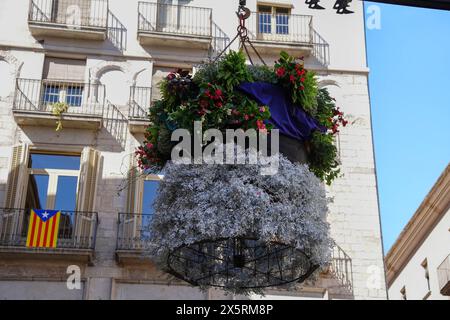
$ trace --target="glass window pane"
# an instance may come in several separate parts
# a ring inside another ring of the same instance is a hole
[[[271,33],[271,17],[272,17],[270,13],[260,13],[259,16],[259,32],[262,33]]]
[[[148,180],[144,182],[143,202],[142,205],[142,214],[153,214],[153,204],[156,198],[157,190],[159,185],[159,181]]]
[[[29,163],[29,167],[33,169],[55,169],[76,170],[80,170],[80,156],[53,155],[51,154],[35,154],[31,154]]]
[[[26,202],[26,209],[47,209],[47,196],[49,180],[49,176],[45,175],[30,175],[28,184]]]
[[[66,97],[66,103],[71,106],[81,106],[82,103],[83,87],[79,86],[70,86],[67,88]]]
[[[277,15],[276,18],[276,28],[277,34],[289,34],[289,16],[287,15]]]
[[[55,210],[72,211],[76,210],[77,187],[78,183],[78,177],[68,176],[58,176],[57,189],[55,203]]]
[[[43,102],[47,104],[50,104],[54,103],[59,102],[60,90],[59,86],[51,85],[45,85],[44,87],[44,91]]]

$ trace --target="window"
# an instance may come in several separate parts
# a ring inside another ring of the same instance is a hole
[[[263,5],[258,5],[258,27],[259,33],[266,34],[270,34],[274,33],[278,35],[289,35],[289,29],[290,9],[285,7],[278,7]]]
[[[47,153],[30,153],[28,173],[29,175],[25,206],[26,212],[25,221],[27,226],[31,209],[61,210],[59,237],[62,239],[72,237],[74,228],[75,221],[74,212],[76,211],[77,203],[78,184],[81,158],[79,155],[62,155]],[[22,236],[26,236],[26,229],[23,229]]]
[[[60,98],[60,87],[56,85],[47,84],[49,85],[45,85],[44,92],[44,97],[43,99],[44,103],[49,104],[51,104],[59,102]]]
[[[66,103],[71,106],[81,106],[82,102],[83,86],[69,86],[67,87],[66,96]]]
[[[81,107],[83,99],[84,83],[86,60],[66,59],[50,57],[46,57],[44,65],[43,82],[43,95],[42,100],[45,106],[59,102],[66,103],[72,107]]]
[[[289,34],[289,9],[285,8],[276,8],[276,33],[279,34]]]
[[[259,22],[259,32],[262,33],[272,33],[272,8],[267,6],[259,6],[258,10]]]
[[[6,222],[0,221],[1,228],[0,237],[6,236],[11,239],[26,238],[28,227],[30,209],[44,209],[61,211],[59,239],[69,239],[60,245],[70,246],[78,245],[85,246],[92,246],[94,228],[96,224],[96,215],[92,212],[95,206],[97,177],[99,168],[100,152],[89,147],[80,150],[74,147],[66,146],[66,152],[50,151],[32,146],[25,143],[13,147],[11,170],[8,176],[5,204],[5,208],[16,209]]]

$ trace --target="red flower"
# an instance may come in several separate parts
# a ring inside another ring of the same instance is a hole
[[[286,71],[284,67],[281,67],[277,69],[276,72],[277,76],[279,77],[283,77],[285,75]]]
[[[151,143],[149,143],[145,146],[149,149],[151,149],[155,146]]]
[[[248,116],[250,115],[245,114],[244,117],[245,120],[248,121],[250,117]]]
[[[170,73],[167,77],[168,80],[172,80],[176,77],[174,73]]]
[[[303,77],[299,80],[303,83],[303,81],[304,83],[306,79]]]
[[[290,80],[293,84],[295,81],[295,76],[294,75],[290,75]]]
[[[216,107],[221,108],[223,106],[222,102],[217,102],[215,103]]]
[[[217,96],[221,97],[223,93],[222,92],[220,89],[217,89],[215,92]]]
[[[258,129],[263,131],[266,130],[266,127],[263,121],[261,120],[257,120],[256,123]]]

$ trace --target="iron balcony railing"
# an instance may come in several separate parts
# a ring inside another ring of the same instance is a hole
[[[153,215],[149,214],[123,213],[119,213],[118,218],[118,227],[117,246],[117,250],[133,251],[137,251],[145,249],[150,247],[151,243],[150,239],[151,233],[151,226]]]
[[[440,292],[443,295],[450,296],[450,255],[446,257],[446,258],[439,266],[437,269],[439,286]]]
[[[106,28],[108,19],[108,0],[30,0],[29,15],[29,22],[41,24],[56,24],[65,27],[77,29],[78,28]]]
[[[96,235],[98,222],[98,217],[96,212],[82,212],[66,211],[62,210],[60,217],[59,228],[56,248],[69,249],[84,249],[93,250],[95,246]],[[0,208],[0,247],[26,248],[28,230],[31,210],[25,209]]]
[[[213,21],[212,27],[213,25],[212,34],[212,42],[210,56],[212,59],[216,57],[226,49],[231,41],[227,34],[214,22]]]
[[[332,258],[330,266],[331,273],[349,292],[353,293],[353,278],[352,263],[352,259],[336,244],[335,244],[332,251]]]
[[[155,3],[139,2],[138,11],[138,28],[139,32],[163,33],[172,34],[198,36],[211,37],[212,33],[212,9],[188,6],[184,5],[174,5]]]
[[[49,113],[52,113],[53,106],[57,103],[64,103],[68,105],[68,110],[62,114],[77,114],[97,116],[103,116],[105,101],[105,87],[100,84],[74,82],[50,80],[17,79],[15,97],[13,105],[13,110]]]
[[[247,22],[247,26],[251,40],[260,40],[282,42],[290,42],[312,44],[312,33],[311,29],[312,21],[312,16],[306,15],[277,14],[258,12],[253,12]]]
[[[330,62],[330,58],[329,45],[327,41],[318,33],[313,28],[312,30],[312,31],[313,54],[322,65],[328,66]]]
[[[309,15],[278,14],[259,12],[253,12],[248,20],[247,25],[249,36],[251,40],[307,45],[312,47],[312,53],[322,65],[327,66],[330,60],[329,45],[317,32],[313,27],[313,17]]]
[[[138,87],[134,86],[130,88],[129,112],[129,119],[134,120],[132,119],[143,120],[148,120],[148,111],[151,105],[152,99],[152,87]]]

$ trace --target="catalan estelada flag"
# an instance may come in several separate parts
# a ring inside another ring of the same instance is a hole
[[[59,229],[60,217],[60,211],[52,210],[41,210],[33,209],[30,213],[30,218],[26,247],[45,248],[56,248]]]

